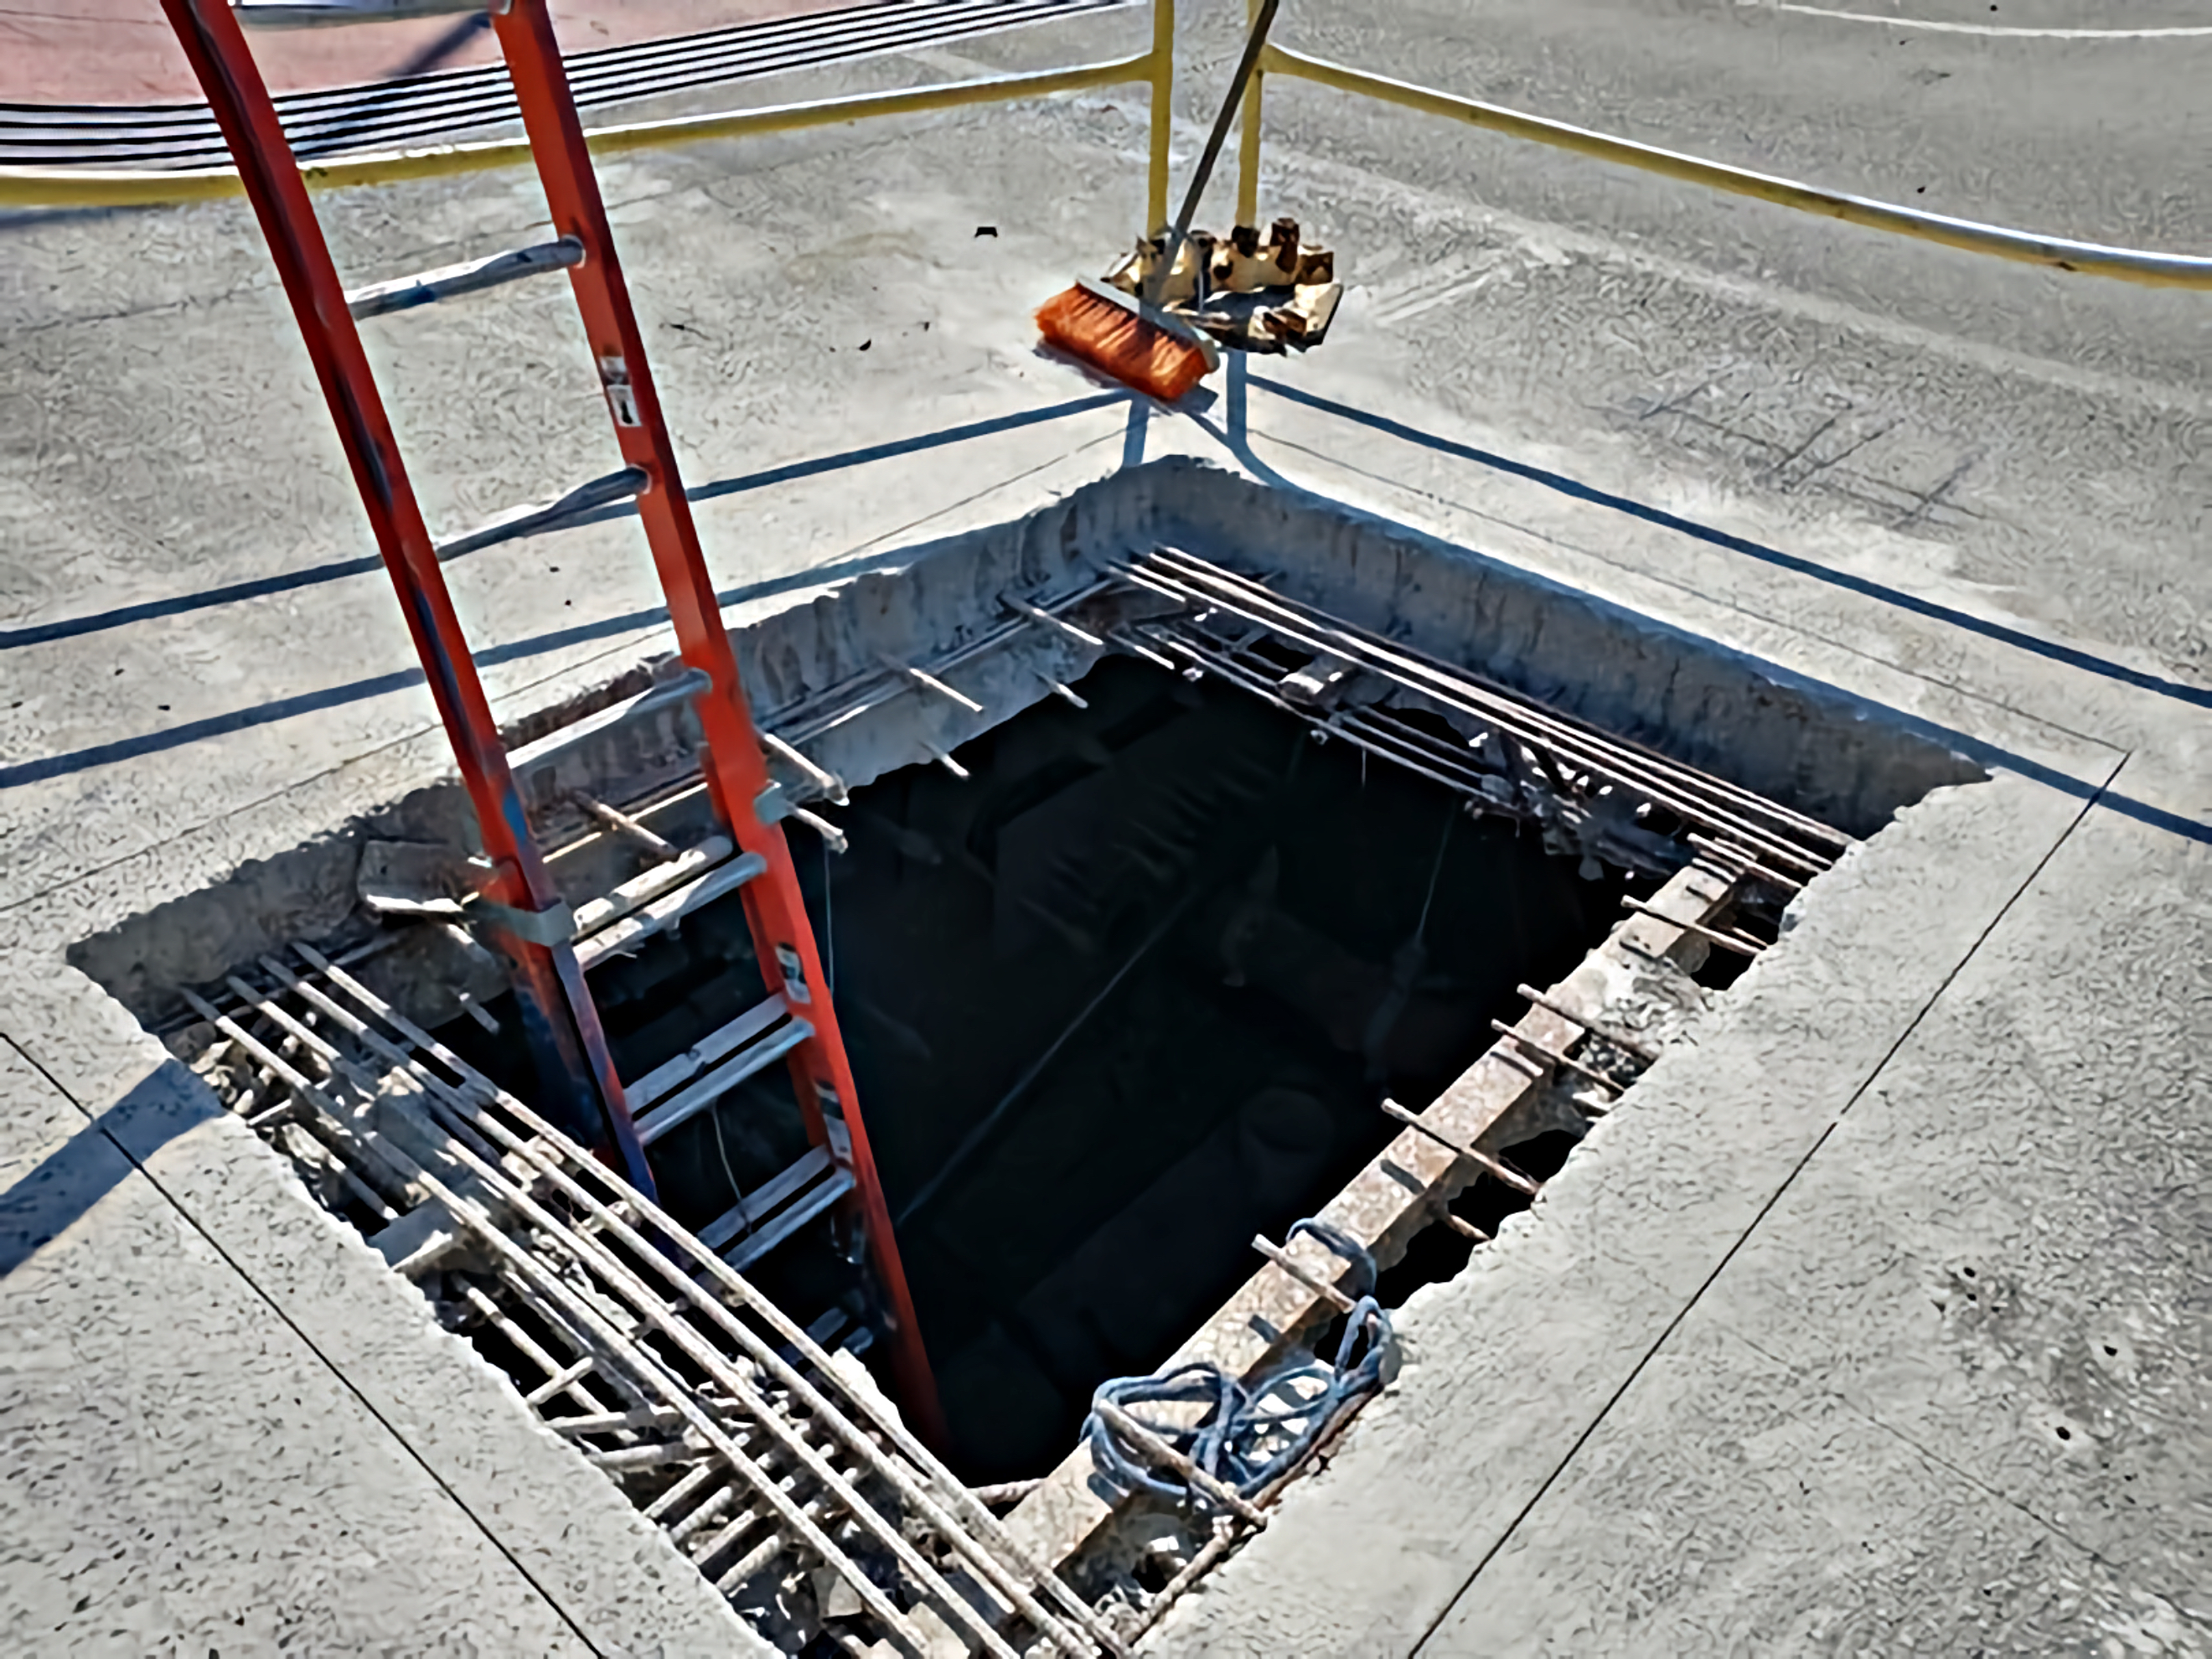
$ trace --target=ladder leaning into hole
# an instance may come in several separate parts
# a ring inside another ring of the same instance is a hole
[[[480,546],[548,529],[621,499],[635,499],[665,598],[704,737],[702,766],[719,818],[747,865],[740,890],[767,992],[792,1012],[787,1061],[811,1140],[852,1183],[839,1200],[848,1222],[864,1232],[904,1406],[926,1436],[943,1443],[935,1392],[841,1037],[780,820],[787,811],[771,785],[687,501],[544,0],[514,0],[490,9],[554,225],[555,241],[489,261],[348,294],[341,283],[295,158],[228,0],[163,0],[164,8],[216,116],[276,263],[470,794],[489,866],[483,905],[507,957],[552,1115],[580,1140],[617,1157],[641,1191],[653,1191],[645,1142],[633,1121],[574,943],[574,925],[537,845],[500,736],[355,325],[356,319],[513,281],[567,271],[624,463],[620,471],[445,546]],[[331,21],[374,21],[407,9],[388,3],[331,10]]]

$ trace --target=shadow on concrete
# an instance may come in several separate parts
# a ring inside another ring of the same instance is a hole
[[[1071,399],[1042,408],[967,423],[689,488],[686,495],[693,502],[702,502],[838,471],[1057,421],[1129,399],[1127,391]],[[52,643],[141,622],[179,615],[285,592],[381,570],[382,558],[369,555],[162,599],[120,607],[82,617],[0,630],[0,651]],[[624,503],[579,517],[572,522],[577,527],[635,515],[635,504]]]
[[[30,229],[51,224],[98,222],[129,215],[159,210],[151,208],[96,206],[0,210],[0,237],[16,230]]]
[[[0,790],[31,784],[419,686],[425,682],[421,669],[412,667],[284,698],[58,755],[0,768]],[[473,654],[480,669],[659,626],[668,620],[665,606],[654,606],[495,646]],[[715,596],[724,608],[798,588],[809,587],[900,562],[911,550],[892,550],[723,590]]]
[[[44,758],[0,767],[0,789],[25,786],[405,690],[423,684],[419,668],[392,672]],[[1082,398],[690,487],[687,497],[701,502],[1040,424],[1135,400],[1127,390]],[[52,623],[0,631],[0,650],[59,641],[113,628],[267,596],[380,570],[383,561],[373,555]],[[653,607],[488,648],[475,654],[478,667],[495,665],[659,625],[666,621],[665,607]],[[905,556],[895,550],[811,568],[723,591],[716,598],[725,607],[879,568]],[[577,526],[635,515],[635,504],[623,503],[579,518]]]
[[[1251,383],[1278,397],[1342,418],[1395,438],[1542,485],[1577,500],[1602,506],[1686,536],[1977,634],[2032,653],[2199,708],[2212,708],[2212,691],[2141,670],[1959,610],[1863,577],[1856,576],[1604,490],[1555,472],[1429,433],[1380,415],[1273,380],[1255,378]]]
[[[1252,384],[1247,353],[1230,353],[1228,363],[1228,392],[1224,428],[1217,429],[1201,418],[1195,422],[1208,430],[1254,477],[1274,489],[1302,489],[1259,459],[1249,442],[1248,386]]]
[[[443,66],[447,61],[492,27],[489,11],[471,12],[386,76],[386,80],[398,80],[427,74]]]
[[[179,1086],[178,1079],[164,1074],[184,1069],[173,1060],[136,1086],[111,1109],[87,1124],[32,1170],[0,1192],[0,1279],[3,1279],[82,1218],[136,1170],[139,1162],[167,1142],[221,1114],[221,1108],[205,1090]]]
[[[1326,501],[1328,498],[1274,471],[1253,454],[1245,417],[1249,384],[1413,442],[1515,474],[1714,544],[1894,603],[1898,605],[2193,703],[2212,707],[2212,693],[2149,675],[1778,551],[1540,469],[1427,434],[1335,401],[1248,374],[1241,353],[1230,357],[1229,394],[1221,425],[1206,417],[1212,400],[1174,406],[1270,486]],[[0,768],[0,789],[24,786],[416,686],[424,680],[421,670],[410,668],[45,758]],[[1124,464],[1143,455],[1152,401],[1124,390],[696,487],[690,498],[705,500],[1125,402],[1133,405],[1124,439]],[[1887,715],[1985,765],[1996,765],[2185,839],[2212,845],[2212,825],[2109,791],[2110,782],[2093,784],[1960,731],[1885,706]],[[491,666],[659,625],[666,621],[666,609],[656,606],[487,648],[475,656],[479,666]],[[911,548],[890,550],[725,590],[715,598],[725,607],[894,565],[913,554]],[[586,521],[620,517],[635,511],[627,504],[602,510]]]

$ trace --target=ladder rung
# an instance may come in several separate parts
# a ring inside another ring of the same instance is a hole
[[[587,483],[550,502],[523,509],[453,541],[440,544],[435,551],[441,561],[520,538],[559,528],[614,502],[632,499],[642,493],[650,481],[644,468],[633,466]]]
[[[679,854],[675,860],[652,868],[614,888],[607,896],[580,903],[575,909],[575,936],[580,939],[692,881],[726,861],[734,852],[734,846],[726,837],[716,835]]]
[[[544,764],[627,720],[700,695],[709,688],[712,680],[704,670],[687,667],[684,672],[650,687],[645,691],[560,728],[544,738],[511,751],[508,757],[510,769],[517,774]]]
[[[664,1097],[769,1028],[788,1011],[781,997],[773,995],[736,1018],[685,1051],[624,1088],[633,1115],[642,1113]]]
[[[352,317],[360,319],[416,307],[459,295],[481,291],[532,276],[559,270],[580,264],[585,257],[581,241],[573,236],[504,252],[482,259],[453,264],[349,291],[346,297]]]
[[[645,940],[676,925],[689,913],[733,891],[766,870],[766,860],[757,854],[744,854],[715,868],[689,884],[649,903],[577,943],[575,949],[580,969],[587,970],[609,958],[629,952]]]
[[[725,1255],[724,1259],[734,1271],[742,1272],[854,1189],[856,1183],[852,1173],[840,1168],[828,1179],[808,1192],[803,1199],[778,1213],[768,1224],[747,1236]]]
[[[635,1121],[640,1143],[648,1146],[683,1123],[709,1108],[736,1086],[779,1060],[813,1036],[812,1029],[806,1022],[794,1019],[770,1036],[744,1048],[709,1074]]]
[[[831,1167],[831,1157],[826,1146],[813,1146],[793,1164],[744,1195],[736,1206],[698,1231],[701,1243],[718,1251],[744,1231],[760,1225],[775,1210]]]
[[[250,27],[294,28],[391,21],[489,10],[487,0],[235,0],[233,9],[239,21]]]

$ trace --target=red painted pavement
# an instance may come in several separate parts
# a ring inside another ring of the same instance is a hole
[[[119,104],[201,102],[200,91],[155,0],[0,0],[0,102]],[[307,30],[255,31],[250,38],[270,90],[283,92],[376,81],[399,72],[453,33],[458,16]],[[550,9],[565,52],[687,33],[755,21],[834,9],[853,0],[555,0]],[[435,64],[448,67],[495,62],[499,54],[487,29]]]

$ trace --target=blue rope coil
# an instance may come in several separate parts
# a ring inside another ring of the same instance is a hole
[[[1291,1363],[1249,1389],[1212,1361],[1195,1361],[1151,1376],[1111,1379],[1099,1385],[1083,1431],[1099,1472],[1125,1492],[1141,1492],[1193,1509],[1212,1508],[1214,1501],[1172,1473],[1147,1467],[1140,1450],[1126,1443],[1096,1407],[1100,1401],[1118,1407],[1237,1497],[1250,1500],[1308,1456],[1333,1424],[1352,1405],[1381,1388],[1395,1364],[1396,1342],[1389,1316],[1373,1297],[1378,1275],[1371,1254],[1355,1239],[1324,1222],[1309,1217],[1292,1224],[1285,1243],[1306,1233],[1353,1264],[1358,1291],[1332,1362],[1314,1358]],[[1133,1409],[1150,1404],[1203,1404],[1210,1408],[1193,1424],[1160,1422]]]

